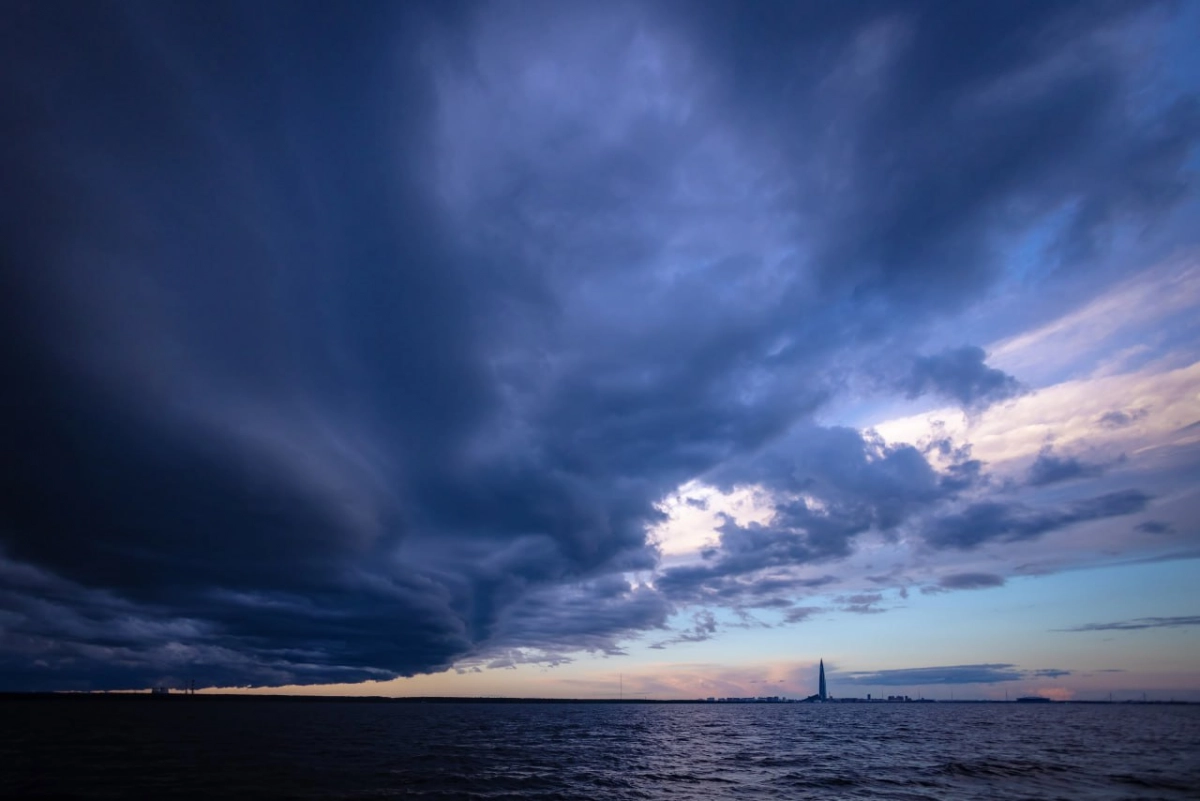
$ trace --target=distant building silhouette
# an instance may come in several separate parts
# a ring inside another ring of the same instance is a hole
[[[819,669],[819,681],[818,696],[820,700],[824,701],[828,698],[825,672],[823,663],[823,659],[821,659]]]

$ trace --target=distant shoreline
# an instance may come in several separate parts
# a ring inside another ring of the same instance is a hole
[[[559,704],[592,705],[616,704],[637,705],[814,705],[803,700],[765,701],[711,701],[704,699],[620,699],[484,697],[455,697],[441,696],[419,697],[253,694],[202,694],[189,695],[181,692],[166,695],[132,691],[108,692],[61,691],[57,692],[0,692],[0,701],[42,702],[175,703],[215,702],[224,703],[278,703],[283,702],[324,703],[445,704]],[[992,704],[1028,706],[1015,700],[969,699],[941,700],[927,699],[907,701],[859,700],[840,702],[835,699],[824,703],[860,706],[923,706],[931,703],[965,705]],[[1200,702],[1176,700],[1067,700],[1048,702],[1053,705],[1196,705]]]

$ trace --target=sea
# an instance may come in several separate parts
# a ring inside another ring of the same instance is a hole
[[[1129,799],[1200,799],[1200,705],[958,703],[864,704],[441,703],[338,702],[232,702],[193,696],[166,701],[0,700],[0,795],[7,797],[110,799],[571,799]]]

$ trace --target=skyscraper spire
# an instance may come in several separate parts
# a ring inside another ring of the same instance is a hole
[[[825,672],[823,663],[823,659],[820,660],[819,675],[819,686],[818,695],[821,700],[827,700],[827,692]]]

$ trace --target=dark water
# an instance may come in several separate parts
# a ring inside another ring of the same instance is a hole
[[[229,703],[193,698],[178,702],[0,702],[0,794],[92,798],[148,798],[699,799],[1051,799],[1200,798],[1200,706],[1067,705],[545,705],[301,703]]]

